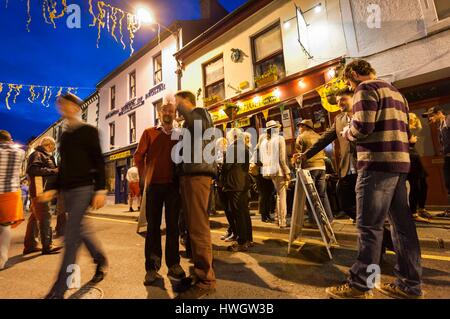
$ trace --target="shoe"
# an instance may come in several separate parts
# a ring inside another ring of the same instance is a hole
[[[233,234],[227,231],[225,234],[220,237],[220,240],[224,240],[232,235]]]
[[[161,279],[163,277],[155,270],[149,270],[151,271],[147,271],[144,282],[144,286],[149,286],[153,284],[157,279]]]
[[[188,289],[177,296],[176,299],[201,299],[205,297],[214,293],[215,293],[215,289],[214,288],[210,288],[208,289],[202,288],[197,285],[193,285]]]
[[[365,292],[352,287],[347,283],[345,284],[333,287],[326,288],[326,294],[332,299],[369,299],[373,298],[373,293],[369,291]]]
[[[61,246],[53,246],[53,245],[48,248],[43,248],[42,251],[42,255],[50,255],[59,254],[63,247]]]
[[[420,214],[413,214],[413,220],[416,222],[426,223],[430,223],[430,221],[429,220],[424,218],[420,216],[418,215]]]
[[[129,212],[134,212],[134,210],[131,206],[129,209]]]
[[[177,264],[169,268],[168,275],[169,278],[173,280],[178,281],[184,278],[186,278],[186,274],[185,272],[179,264]]]
[[[418,215],[424,218],[428,219],[432,219],[433,217],[433,215],[429,213],[426,209],[419,209],[418,211]]]
[[[446,211],[435,216],[438,216],[436,217],[446,218],[450,218],[450,210],[446,210]]]
[[[246,252],[248,250],[248,246],[247,243],[243,244],[240,244],[236,242],[235,241],[232,245],[227,247],[227,250],[231,252]]]
[[[37,252],[41,252],[42,250],[43,249],[39,247],[35,247],[33,248],[24,248],[23,253],[23,255],[26,255],[31,254]]]
[[[423,299],[424,296],[423,291],[421,295],[416,295],[410,294],[404,291],[394,284],[393,283],[389,283],[387,284],[382,284],[380,288],[377,288],[378,291],[384,295],[385,295],[392,298],[399,299]]]
[[[228,237],[224,239],[226,240],[223,241],[228,242],[233,242],[237,239],[235,235],[234,237],[234,234],[232,234]]]
[[[100,282],[103,281],[106,276],[108,269],[108,265],[106,261],[102,262],[97,264],[96,271],[93,277],[90,282],[95,284]]]
[[[173,284],[174,292],[179,293],[185,292],[186,291],[192,287],[192,286],[197,284],[198,280],[198,277],[195,275],[191,275],[188,277],[182,278],[179,282],[174,285]]]

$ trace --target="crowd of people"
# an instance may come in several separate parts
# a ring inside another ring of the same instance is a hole
[[[335,219],[327,192],[327,158],[324,150],[331,142],[338,141],[340,158],[337,170],[338,181],[336,193],[340,210],[355,222],[359,232],[357,259],[349,271],[349,279],[345,284],[327,288],[326,293],[333,298],[370,298],[372,294],[368,279],[370,265],[378,265],[386,247],[397,252],[396,282],[382,285],[380,291],[389,296],[399,298],[423,298],[420,248],[414,220],[425,222],[432,216],[425,209],[427,189],[426,172],[415,149],[417,137],[412,133],[418,120],[409,110],[407,101],[394,86],[377,78],[375,70],[365,60],[355,60],[346,66],[344,76],[350,86],[335,94],[341,111],[330,128],[321,135],[315,132],[313,120],[305,119],[299,123],[300,133],[296,140],[295,152],[289,161],[279,121],[269,120],[253,148],[251,135],[237,128],[229,129],[225,137],[218,138],[204,133],[215,126],[207,109],[196,107],[196,95],[187,91],[180,91],[158,109],[159,125],[144,130],[134,157],[135,166],[128,171],[127,178],[130,190],[129,207],[133,212],[133,199],[137,198],[138,210],[142,209],[148,222],[145,243],[145,286],[152,285],[161,277],[162,256],[161,227],[163,211],[166,226],[165,261],[170,279],[175,280],[179,299],[196,299],[214,293],[216,286],[209,216],[215,191],[230,226],[221,239],[229,243],[229,252],[246,252],[254,245],[249,205],[251,185],[255,182],[258,192],[259,211],[263,222],[274,223],[281,228],[288,228],[288,189],[298,167],[309,171],[330,223]],[[31,202],[23,253],[58,254],[63,247],[54,245],[51,224],[52,208],[56,203],[57,220],[56,235],[64,237],[64,255],[56,281],[46,298],[63,298],[68,286],[68,266],[75,264],[80,244],[84,243],[97,266],[92,282],[99,283],[108,272],[108,260],[103,249],[83,220],[86,210],[104,207],[106,194],[105,167],[97,129],[82,122],[79,117],[82,101],[70,92],[58,98],[57,105],[65,124],[59,147],[60,163],[56,164],[53,155],[57,145],[52,138],[46,136],[28,158],[26,172],[29,180],[21,183],[20,173],[25,151],[15,146],[9,133],[0,130],[0,269],[4,268],[7,261],[12,229],[23,221],[29,195]],[[450,192],[450,116],[437,106],[423,114],[430,122],[437,125],[444,158],[444,175],[447,188]],[[180,262],[180,239],[193,263],[193,272],[188,277]],[[304,226],[314,227],[315,221],[309,208]],[[213,162],[201,155],[215,144]],[[181,140],[184,146],[179,160],[174,154]],[[177,111],[184,119],[182,129],[176,126]],[[447,210],[442,216],[450,216]]]

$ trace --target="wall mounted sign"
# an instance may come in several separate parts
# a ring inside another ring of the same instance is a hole
[[[156,86],[150,89],[146,95],[145,94],[145,99],[149,99],[148,98],[153,96],[165,90],[166,89],[166,85],[163,83],[161,83]]]
[[[244,118],[237,121],[237,127],[240,128],[247,127],[251,125],[251,123],[250,118]]]
[[[272,104],[280,102],[280,97],[276,95],[272,92],[258,97],[256,97],[242,101],[237,102],[239,109],[237,115],[251,112],[265,107]],[[217,110],[219,111],[211,112],[213,122],[216,122],[228,119],[227,115],[221,110]]]
[[[106,120],[119,113],[119,111],[120,110],[117,109],[113,110],[107,114],[105,118]]]
[[[115,154],[109,156],[109,161],[112,161],[120,159],[127,158],[131,156],[131,150],[129,150],[127,151]]]
[[[141,98],[136,98],[126,103],[125,106],[122,107],[119,113],[119,117],[120,116],[129,112],[141,106],[145,103],[144,98],[145,97],[139,97]]]

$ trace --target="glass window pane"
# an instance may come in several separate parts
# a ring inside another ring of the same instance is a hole
[[[209,97],[218,96],[222,101],[225,97],[225,88],[224,81],[223,81],[216,84],[206,87],[206,97]]]
[[[448,0],[434,0],[438,17],[439,20],[443,20],[447,18],[450,18],[450,1]]]
[[[254,45],[256,61],[259,61],[265,58],[278,51],[282,50],[282,46],[281,31],[279,26],[272,29],[256,38],[254,41]]]
[[[284,60],[283,54],[281,54],[269,60],[267,60],[263,62],[256,65],[256,76],[259,76],[265,73],[269,70],[272,65],[276,65],[278,72],[278,77],[281,78],[285,77],[285,73]]]
[[[224,77],[224,67],[223,58],[221,58],[217,60],[206,65],[205,66],[205,78],[206,76],[205,82],[206,86],[210,84],[218,81],[223,79]]]

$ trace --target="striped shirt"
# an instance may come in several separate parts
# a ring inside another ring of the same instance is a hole
[[[408,173],[410,169],[408,113],[409,111],[407,101],[397,89],[387,82],[380,80],[370,80],[361,83],[356,89],[353,102],[353,111],[354,115],[348,131],[349,138],[357,141],[357,157],[358,161],[357,166],[358,170],[365,170],[380,171],[394,173]]]
[[[0,142],[0,194],[19,191],[20,185],[20,176],[22,163],[25,157],[25,153],[22,149],[14,147],[12,144]]]

